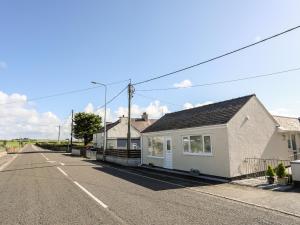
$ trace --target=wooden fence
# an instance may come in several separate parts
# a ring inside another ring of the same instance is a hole
[[[139,149],[130,149],[129,151],[126,149],[106,149],[105,154],[107,156],[113,156],[123,158],[141,158],[141,150]],[[103,150],[102,148],[98,148],[97,150],[97,154],[103,154]]]

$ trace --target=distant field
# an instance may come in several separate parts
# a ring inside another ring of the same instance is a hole
[[[0,151],[5,151],[7,147],[8,148],[16,148],[20,147],[21,143],[20,145],[19,141],[15,140],[11,141],[10,140],[6,141],[4,140],[0,140]],[[31,143],[30,142],[26,142],[22,141],[24,142],[20,142],[24,144],[23,145],[27,143]]]

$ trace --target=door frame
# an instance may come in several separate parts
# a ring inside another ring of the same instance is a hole
[[[164,168],[171,169],[173,169],[173,155],[172,140],[171,136],[167,136],[165,137],[164,138],[164,146],[163,144],[164,148]],[[167,141],[170,141],[170,150],[168,150],[168,146]],[[168,158],[167,156],[168,153]],[[166,160],[168,159],[169,161]]]

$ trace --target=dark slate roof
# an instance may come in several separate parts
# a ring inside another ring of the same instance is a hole
[[[156,121],[158,120],[154,119],[149,119],[145,120],[140,118],[132,118],[131,121],[131,125],[140,132],[144,130],[146,128],[152,124]],[[107,131],[114,127],[120,123],[120,120],[114,121],[116,122],[106,124],[106,131]],[[103,127],[99,130],[99,134],[100,133],[104,132],[104,127]]]
[[[220,102],[202,106],[167,114],[165,115],[153,124],[145,129],[142,133],[161,131],[168,130],[187,128],[206,126],[213,125],[224,124],[228,123],[231,118],[247,103],[249,99],[256,95],[252,94],[247,96],[237,98]]]
[[[107,123],[106,126],[106,131],[107,131],[115,126],[121,122],[118,120],[112,123]],[[104,132],[104,127],[103,127],[99,130],[99,134],[100,133]]]

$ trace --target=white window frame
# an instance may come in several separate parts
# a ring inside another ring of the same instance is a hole
[[[204,156],[213,156],[213,144],[212,135],[210,134],[192,134],[188,135],[182,135],[182,149],[183,155],[187,155]],[[190,137],[192,136],[201,136],[202,138],[203,148],[203,152],[196,153],[192,153],[191,150],[191,146]],[[204,137],[205,137],[208,136],[210,137],[210,143],[211,151],[209,153],[205,152],[204,153],[205,149]],[[184,151],[184,138],[188,138],[188,152]]]

